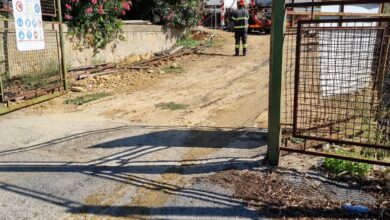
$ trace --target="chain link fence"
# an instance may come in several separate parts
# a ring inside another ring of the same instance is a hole
[[[293,121],[294,135],[317,140],[372,147],[390,147],[390,124],[385,121],[389,120],[389,108],[385,107],[388,103],[382,98],[387,97],[388,93],[384,88],[385,84],[384,77],[387,78],[390,73],[386,68],[388,61],[388,55],[384,56],[382,48],[389,39],[385,33],[389,32],[387,24],[385,28],[378,26],[378,23],[388,21],[381,19],[346,19],[342,20],[299,21],[297,36],[297,62],[295,79],[294,114]]]
[[[44,16],[55,17],[57,16],[56,1],[52,0],[40,0],[41,4],[41,9],[43,17]],[[12,16],[12,12],[13,10],[12,5],[12,1],[10,0],[0,0],[0,12],[3,12],[3,15],[7,15]]]
[[[43,21],[45,48],[41,50],[19,51],[16,46],[16,38],[15,25],[12,14],[12,10],[10,1],[2,1],[1,10],[6,16],[0,18],[0,79],[1,101],[6,102],[28,99],[44,95],[63,90],[63,75],[61,66],[62,64],[60,35],[58,22]],[[42,13],[48,16],[56,17],[56,12],[55,1],[41,0]]]

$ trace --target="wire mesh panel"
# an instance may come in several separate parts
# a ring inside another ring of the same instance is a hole
[[[42,14],[46,16],[49,16],[56,17],[56,7],[55,0],[41,0],[41,6]]]
[[[389,88],[390,76],[390,70],[388,66],[388,35],[389,31],[387,19],[344,19],[342,20],[319,20],[299,21],[297,32],[294,97],[294,115],[293,120],[294,136],[323,141],[381,148],[390,147],[390,92]]]
[[[283,88],[282,92],[283,96],[283,108],[282,123],[284,130],[292,130],[293,124],[293,112],[294,90],[294,86],[295,64],[296,42],[296,37],[297,31],[296,27],[290,27],[286,29],[284,40],[284,67]]]
[[[15,24],[13,17],[12,1],[4,0],[0,0],[0,9],[1,13],[0,20],[0,101],[6,102],[32,98],[48,94],[52,92],[62,90],[63,88],[63,75],[61,65],[62,65],[61,48],[59,29],[59,23],[53,22],[43,22],[44,36],[45,44],[43,50],[37,50],[21,51],[17,50]],[[56,17],[56,0],[41,0],[42,15]]]
[[[4,29],[0,30],[0,72],[3,95],[3,101],[8,101],[20,98],[29,98],[45,94],[48,90],[59,89],[62,85],[61,63],[59,54],[60,50],[59,33],[55,30],[47,28],[45,31],[45,50],[22,51],[18,51],[16,47],[16,35],[14,30],[8,30]]]
[[[41,4],[41,7],[42,15],[47,16],[56,17],[56,4],[55,0],[40,0]],[[12,13],[12,0],[0,0],[0,12],[4,12],[7,13],[6,16],[9,13]]]

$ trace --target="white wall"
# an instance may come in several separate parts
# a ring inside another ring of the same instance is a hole
[[[157,25],[146,25],[126,24],[122,26],[125,40],[117,40],[108,44],[105,49],[101,50],[96,54],[93,48],[88,48],[78,49],[77,46],[78,39],[72,39],[72,37],[68,36],[65,44],[67,51],[67,61],[72,67],[83,66],[99,63],[115,63],[123,60],[130,56],[141,55],[148,53],[152,53],[151,54],[169,49],[174,46],[179,38],[185,33],[185,29],[172,29]]]
[[[320,75],[321,91],[323,96],[329,96],[352,93],[369,86],[372,77],[371,76],[375,46],[377,36],[375,31],[359,29],[359,27],[374,27],[378,25],[374,22],[352,22],[343,24],[344,27],[355,27],[358,29],[353,32],[345,30],[322,30],[319,35],[320,48],[319,46],[320,56]],[[344,11],[352,13],[379,13],[380,9],[379,5],[368,4],[366,5],[355,5],[345,6]],[[339,6],[322,6],[320,12],[339,12]],[[337,23],[320,24],[324,27],[337,26]],[[325,19],[336,18],[334,17],[326,17]],[[344,59],[346,55],[349,59]]]

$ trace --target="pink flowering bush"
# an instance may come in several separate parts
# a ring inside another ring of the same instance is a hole
[[[155,5],[152,11],[154,16],[153,17],[153,21],[156,23],[168,25],[168,26],[180,28],[191,27],[198,25],[202,14],[202,6],[204,1],[198,0],[154,0]]]
[[[162,25],[166,25],[170,27],[181,28],[187,28],[192,27],[198,25],[203,14],[203,8],[204,0],[133,0],[132,13],[127,16],[128,18],[137,19],[149,20],[156,24]]]
[[[108,43],[118,38],[122,38],[121,33],[122,21],[117,17],[125,15],[131,8],[132,2],[128,0],[62,0],[63,4],[64,21],[68,25],[70,32],[84,40],[83,43],[98,49],[104,48]]]

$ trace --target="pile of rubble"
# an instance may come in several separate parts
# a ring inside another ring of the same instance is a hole
[[[135,78],[161,78],[164,71],[160,68],[167,66],[177,65],[175,61],[186,56],[191,56],[196,54],[200,51],[203,50],[216,35],[202,31],[194,31],[192,32],[194,39],[204,42],[199,47],[191,48],[186,48],[182,46],[177,46],[165,51],[159,52],[154,54],[150,53],[139,55],[129,56],[121,62],[117,64],[113,64],[107,63],[96,65],[73,68],[69,69],[72,84],[71,91],[76,92],[84,92],[92,89],[92,87],[97,87],[109,89],[113,86],[105,85],[106,82],[112,82],[124,85],[121,86],[126,86],[134,84]],[[147,75],[142,76],[145,72]]]

